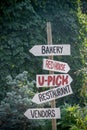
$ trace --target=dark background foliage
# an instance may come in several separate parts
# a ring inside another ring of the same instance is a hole
[[[7,93],[7,92],[12,91],[10,87],[6,84],[6,77],[10,74],[14,79],[17,74],[21,73],[25,70],[28,71],[28,80],[30,81],[35,80],[36,73],[37,74],[49,73],[46,71],[42,70],[42,63],[43,57],[36,57],[29,53],[29,49],[33,47],[34,45],[47,44],[47,40],[46,25],[48,21],[50,21],[52,26],[52,35],[53,44],[70,44],[71,48],[71,55],[69,56],[54,56],[55,61],[56,60],[63,61],[69,64],[70,68],[71,68],[69,72],[70,75],[73,79],[73,83],[72,81],[71,86],[73,90],[73,95],[58,100],[57,105],[58,106],[66,102],[71,103],[69,104],[79,103],[82,105],[81,101],[82,101],[80,96],[79,94],[80,90],[83,85],[84,80],[86,76],[84,72],[85,71],[82,71],[85,66],[86,60],[87,59],[86,52],[85,48],[86,50],[87,24],[86,26],[87,20],[86,22],[85,16],[87,13],[87,1],[85,0],[80,0],[82,1],[76,0],[54,0],[56,1],[50,0],[42,0],[44,1],[38,0],[1,0],[0,3],[0,100],[2,101],[5,97]]]
[[[9,74],[10,74],[14,77],[19,73],[24,71],[25,70],[29,71],[30,79],[34,78],[35,80],[35,74],[39,73],[43,73],[41,66],[42,62],[42,57],[35,57],[31,54],[29,53],[29,49],[35,45],[40,44],[47,44],[46,35],[46,22],[51,20],[52,26],[53,40],[53,44],[70,44],[71,46],[71,56],[58,57],[54,57],[54,60],[55,59],[67,62],[70,65],[71,69],[70,73],[73,78],[75,77],[75,79],[72,86],[74,86],[75,90],[81,87],[82,83],[79,83],[79,78],[80,80],[82,74],[77,76],[75,73],[77,71],[83,66],[84,62],[84,60],[80,53],[80,51],[83,45],[83,40],[81,36],[80,29],[82,25],[80,25],[77,15],[78,5],[78,1],[74,0],[70,1],[69,0],[65,1],[65,0],[61,1],[59,0],[54,2],[53,0],[49,1],[50,0],[46,1],[45,0],[41,1],[33,0],[11,0],[7,1],[1,1],[1,5],[0,8],[1,12],[0,23],[1,21],[0,28],[0,45],[1,43],[0,52],[0,63],[1,61],[0,68],[0,78],[1,92],[3,89],[3,92],[0,97],[2,98],[4,96],[4,92],[8,90],[8,89],[5,84],[5,77]]]

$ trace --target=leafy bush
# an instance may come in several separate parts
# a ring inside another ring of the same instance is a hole
[[[32,101],[31,100],[37,90],[34,88],[36,88],[35,85],[35,81],[31,81],[31,83],[28,79],[28,73],[29,72],[25,71],[24,72],[19,74],[13,79],[11,75],[7,76],[7,86],[11,87],[9,88],[10,91],[6,93],[6,97],[1,101],[0,108],[0,128],[3,129],[7,129],[5,130],[9,129],[9,130],[13,128],[18,129],[24,130],[25,128],[27,129],[29,128],[31,130],[34,128],[36,129],[40,127],[42,128],[43,124],[45,127],[46,122],[42,120],[41,119],[38,123],[38,120],[32,120],[34,121],[27,119],[24,115],[24,113],[27,109],[32,108],[43,107],[43,105],[39,106],[35,105],[37,104],[32,103]]]
[[[35,79],[36,72],[40,73],[45,72],[43,73],[47,73],[42,70],[41,63],[42,65],[42,58],[40,57],[35,57],[31,54],[29,53],[29,49],[35,45],[42,44],[47,44],[46,27],[46,22],[51,20],[52,26],[53,40],[53,44],[70,44],[71,46],[71,54],[70,56],[66,56],[60,57],[59,56],[55,57],[55,60],[60,60],[68,63],[71,69],[70,74],[73,79],[72,86],[74,86],[73,89],[74,92],[72,96],[72,100],[70,97],[70,100],[66,97],[61,100],[62,104],[65,100],[72,104],[78,102],[80,100],[79,97],[78,89],[82,87],[84,77],[83,73],[81,73],[77,74],[79,70],[83,68],[84,62],[84,53],[83,53],[85,46],[83,49],[84,43],[84,41],[86,45],[87,41],[86,39],[87,31],[86,26],[87,16],[82,14],[80,6],[80,0],[70,0],[72,1],[66,0],[55,0],[55,2],[52,0],[43,0],[45,1],[37,0],[13,0],[3,1],[1,0],[1,5],[0,9],[2,13],[0,17],[0,70],[0,99],[1,101],[4,97],[7,91],[9,91],[9,90],[5,83],[5,78],[8,74],[12,75],[13,79],[18,74],[26,70],[28,71],[30,76],[30,80]]]
[[[61,109],[62,116],[61,121],[58,122],[59,127],[60,125],[64,130],[66,130],[64,129],[68,127],[69,130],[87,130],[87,104],[85,107],[81,107],[78,105],[74,105],[72,106],[68,104],[65,104]]]

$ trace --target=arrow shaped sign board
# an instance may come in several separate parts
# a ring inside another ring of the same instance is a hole
[[[57,55],[70,55],[70,45],[68,44],[64,45],[66,44],[63,44],[59,45],[36,45],[32,47],[29,51],[30,52],[34,55],[37,56],[44,56]]]
[[[52,74],[54,75],[48,74],[44,74],[46,75],[36,75],[36,86],[39,87],[51,87],[55,86],[59,87],[63,86],[61,87],[68,85],[72,82],[72,78],[67,74]]]
[[[29,119],[60,119],[60,108],[38,108],[40,109],[37,108],[35,109],[29,109],[23,114]]]
[[[35,95],[32,100],[32,102],[33,102],[37,104],[41,104],[55,99],[58,99],[65,96],[69,95],[73,93],[70,85],[66,85],[68,86],[60,87],[59,87],[52,89],[39,93],[35,94]]]
[[[43,59],[43,69],[46,70],[58,72],[65,73],[67,73],[70,69],[69,65],[67,63],[63,62],[56,61],[48,59]]]

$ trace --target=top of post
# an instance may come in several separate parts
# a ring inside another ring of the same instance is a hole
[[[47,39],[48,45],[52,45],[52,34],[51,27],[51,23],[49,22],[47,22]]]

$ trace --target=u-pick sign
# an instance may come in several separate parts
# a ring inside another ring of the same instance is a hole
[[[60,87],[59,87],[52,89],[39,93],[35,94],[35,95],[32,100],[32,102],[36,103],[37,104],[45,103],[46,102],[56,99],[69,95],[73,93],[70,85],[66,85],[68,86]]]
[[[51,74],[53,75],[49,74],[51,75],[47,74],[43,74],[45,75],[36,75],[36,86],[39,87],[52,87],[56,86],[59,87],[68,85],[72,82],[72,78],[68,75],[70,74]]]
[[[53,60],[47,59],[43,59],[43,69],[46,70],[58,72],[65,73],[67,73],[70,69],[69,65],[67,63]]]
[[[28,109],[24,114],[28,119],[60,119],[60,108],[36,108],[32,109]]]
[[[32,47],[29,51],[30,52],[34,55],[37,56],[44,56],[57,55],[70,55],[71,51],[70,53],[70,45],[68,44],[64,45],[66,44],[63,44],[59,45],[36,45]]]

